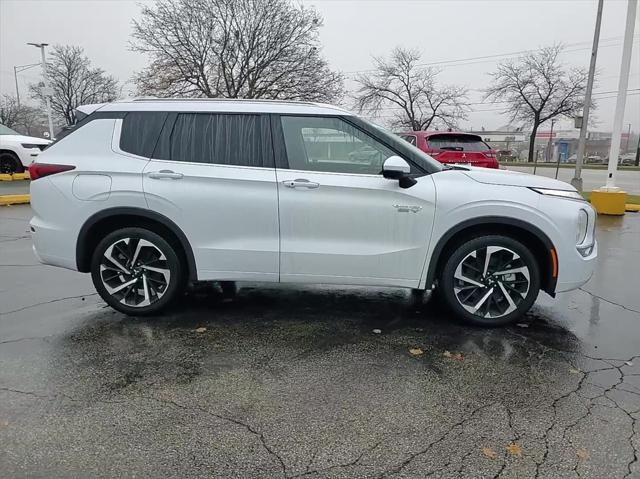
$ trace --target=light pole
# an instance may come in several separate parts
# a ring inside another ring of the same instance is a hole
[[[637,0],[628,0],[627,9],[627,14],[620,73],[617,97],[609,155],[608,169],[606,183],[606,188],[615,190],[615,176],[617,171],[618,157],[620,150],[621,134],[624,116],[631,60],[637,3]]]
[[[578,191],[582,191],[583,183],[581,176],[582,165],[585,151],[590,107],[596,66],[596,62],[600,33],[603,5],[603,0],[599,0],[598,4],[595,28],[589,69],[585,95],[585,101],[583,109],[583,115],[579,139],[578,148],[576,154],[576,163],[574,177],[570,182]]]
[[[17,105],[20,107],[20,98],[18,80],[17,73],[21,72],[40,65],[40,63],[34,63],[36,64],[22,65],[15,66],[13,67],[14,71],[14,76],[16,92]]]
[[[50,99],[51,93],[49,88],[48,79],[47,69],[45,55],[45,47],[49,44],[45,43],[26,43],[41,49],[41,62],[44,82],[44,86],[43,91],[45,98],[47,111],[50,139],[53,139],[53,125],[51,111],[51,106]]]

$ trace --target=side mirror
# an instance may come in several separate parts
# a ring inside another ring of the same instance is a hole
[[[394,179],[399,181],[399,186],[405,189],[417,184],[416,180],[408,176],[410,173],[410,165],[402,158],[398,156],[391,156],[384,161],[382,171],[383,177],[389,179]]]

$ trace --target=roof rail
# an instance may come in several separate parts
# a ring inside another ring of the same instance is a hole
[[[236,102],[259,103],[275,103],[317,105],[312,102],[292,100],[262,99],[232,98],[171,98],[149,97],[137,97],[129,100],[135,102]]]

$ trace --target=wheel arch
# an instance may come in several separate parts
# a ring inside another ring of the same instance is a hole
[[[76,244],[76,261],[78,272],[90,272],[91,257],[100,240],[107,234],[117,229],[128,227],[143,227],[161,235],[178,250],[178,254],[185,260],[188,271],[188,278],[193,281],[197,280],[197,272],[194,254],[190,244],[185,234],[173,221],[161,214],[141,208],[131,207],[116,207],[103,210],[93,215],[85,221],[79,232]]]
[[[441,236],[432,252],[428,266],[425,285],[428,290],[439,275],[446,260],[448,251],[455,247],[471,235],[473,237],[488,234],[497,234],[508,236],[521,242],[531,250],[539,266],[541,278],[541,289],[550,295],[555,297],[555,289],[558,275],[558,267],[557,252],[552,242],[544,232],[530,223],[515,218],[494,216],[487,216],[467,220],[453,227]]]

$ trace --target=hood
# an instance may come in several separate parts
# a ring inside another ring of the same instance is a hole
[[[41,138],[22,135],[0,135],[0,142],[4,141],[11,142],[28,143],[33,144],[44,145],[48,145],[52,141],[45,139]]]
[[[563,190],[576,191],[574,187],[568,183],[554,179],[541,176],[507,170],[503,170],[472,167],[464,167],[469,171],[465,171],[464,174],[476,181],[481,183],[511,186],[533,187]]]

